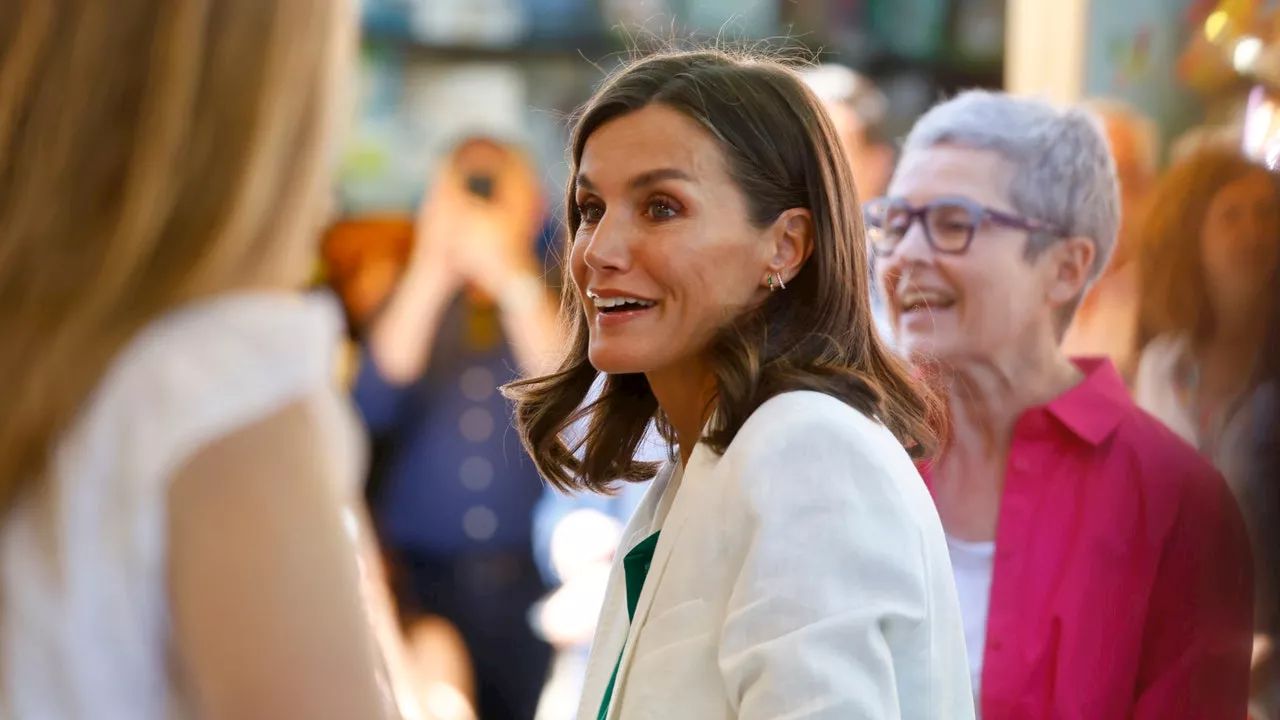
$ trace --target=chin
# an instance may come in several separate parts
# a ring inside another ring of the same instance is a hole
[[[956,354],[954,345],[941,338],[928,334],[908,334],[896,336],[895,341],[896,350],[904,357],[914,362],[918,360],[931,361],[945,361]]]
[[[618,347],[598,347],[594,345],[589,348],[588,356],[592,365],[597,371],[608,374],[633,374],[646,372],[654,366],[645,353],[630,351],[626,348]]]

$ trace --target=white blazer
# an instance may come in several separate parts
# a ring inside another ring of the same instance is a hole
[[[768,400],[750,417],[721,457],[699,443],[685,468],[664,466],[627,528],[612,573],[587,672],[578,720],[595,720],[616,664],[618,673],[607,718],[618,720],[711,720],[733,718],[748,720],[946,720],[974,718],[961,617],[942,527],[928,491],[903,447],[887,429],[835,398],[815,392],[789,392]],[[632,622],[628,620],[622,559],[628,550],[660,528],[661,534]]]

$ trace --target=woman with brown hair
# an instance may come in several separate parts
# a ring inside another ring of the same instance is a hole
[[[306,300],[300,292],[311,268],[331,180],[328,168],[348,105],[344,86],[354,52],[356,8],[349,0],[8,0],[0,5],[0,392],[5,404],[0,427],[0,717],[18,720],[97,718],[375,718],[386,714],[371,626],[363,607],[356,553],[341,510],[359,478],[358,433],[331,380],[341,320],[333,307]]]
[[[616,480],[654,481],[628,527],[612,572],[586,678],[579,718],[972,718],[958,608],[939,520],[904,444],[919,454],[932,446],[932,401],[879,341],[870,315],[866,248],[855,192],[832,125],[794,72],[773,62],[708,51],[661,55],[637,62],[611,77],[582,111],[572,138],[564,315],[572,327],[567,354],[557,372],[511,385],[522,437],[544,477],[561,489],[606,492]],[[660,468],[632,459],[652,420],[671,447],[671,459]],[[585,416],[586,435],[570,444],[566,431]],[[582,406],[600,372],[607,373],[599,398]]]
[[[1245,456],[1236,438],[1245,426],[1242,401],[1249,394],[1270,317],[1270,292],[1280,255],[1280,201],[1275,178],[1234,149],[1211,147],[1199,150],[1171,168],[1158,187],[1150,215],[1144,226],[1137,346],[1141,354],[1134,386],[1138,402],[1216,462],[1229,482],[1244,475],[1234,468]]]
[[[1175,164],[1156,188],[1151,212],[1143,228],[1143,248],[1139,262],[1141,289],[1137,345],[1140,355],[1134,383],[1135,400],[1215,464],[1240,502],[1252,541],[1255,570],[1255,670],[1270,656],[1275,627],[1276,555],[1275,479],[1259,475],[1250,467],[1257,392],[1264,374],[1260,365],[1271,319],[1280,243],[1280,193],[1274,176],[1233,148],[1206,145]],[[1254,708],[1257,718],[1274,717],[1273,709]]]

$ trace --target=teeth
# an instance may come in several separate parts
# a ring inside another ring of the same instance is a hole
[[[631,304],[641,307],[650,307],[656,304],[651,301],[628,297],[612,297],[608,298],[592,297],[592,300],[596,308],[611,308]]]
[[[911,292],[899,296],[899,305],[904,308],[927,307],[933,307],[949,305],[952,301],[950,297],[935,293],[923,292]]]

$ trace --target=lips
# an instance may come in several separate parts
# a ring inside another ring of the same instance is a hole
[[[955,303],[955,297],[948,293],[936,290],[913,289],[898,294],[895,299],[898,311],[903,314],[918,312],[924,312],[944,310],[951,308]]]

